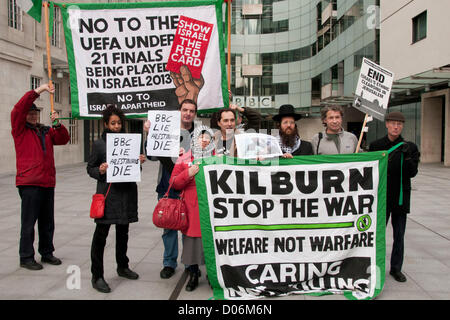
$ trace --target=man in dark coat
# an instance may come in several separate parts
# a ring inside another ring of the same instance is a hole
[[[404,125],[405,119],[401,112],[391,112],[386,116],[385,121],[387,132],[386,136],[371,143],[369,147],[369,151],[388,150],[403,141],[402,145],[390,153],[389,157],[387,179],[386,216],[386,225],[390,217],[392,218],[393,234],[393,246],[391,256],[391,260],[390,273],[396,281],[402,282],[406,282],[406,277],[401,271],[404,254],[404,236],[406,227],[407,215],[410,211],[411,183],[411,178],[417,175],[420,156],[418,148],[414,143],[404,140],[401,134]]]
[[[16,153],[16,165],[17,169],[16,182],[21,199],[21,229],[19,253],[21,266],[30,270],[39,270],[44,267],[35,261],[33,244],[34,240],[34,228],[37,220],[39,235],[39,246],[38,250],[42,257],[42,262],[57,265],[61,264],[61,260],[54,256],[53,236],[55,227],[54,222],[54,205],[55,171],[53,145],[65,145],[70,139],[67,129],[57,121],[58,116],[55,111],[51,116],[51,121],[57,123],[50,127],[39,124],[39,110],[33,102],[45,91],[52,93],[55,89],[47,83],[33,90],[29,91],[17,102],[11,113],[12,134],[14,141]]]
[[[279,123],[279,141],[280,147],[283,153],[283,158],[291,158],[297,155],[312,155],[313,151],[311,143],[307,141],[301,140],[298,132],[298,128],[296,122],[301,119],[301,115],[296,113],[294,107],[291,105],[282,105],[279,109],[279,113],[272,118]]]

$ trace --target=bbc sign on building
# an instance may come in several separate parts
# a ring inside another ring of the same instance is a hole
[[[272,101],[271,96],[234,96],[233,99],[233,104],[235,104],[240,107],[261,108],[271,108],[272,106]]]

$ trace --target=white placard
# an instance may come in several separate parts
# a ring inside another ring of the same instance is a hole
[[[370,115],[384,122],[384,118],[387,108],[391,89],[393,82],[394,74],[371,61],[365,58],[363,59],[358,82],[355,94],[355,99],[353,103],[353,106],[361,111]]]
[[[106,141],[107,145],[106,151],[107,155],[106,161],[108,165],[107,172],[107,183],[122,182],[141,182],[141,177],[140,162],[139,158],[140,154],[141,138],[141,134],[108,133]]]
[[[247,133],[235,135],[236,144],[238,157],[245,159],[254,159],[258,157],[263,158],[268,158],[282,156],[282,152],[278,142],[277,138],[270,135],[257,133]]]
[[[181,115],[179,111],[148,111],[148,119],[150,122],[150,127],[147,139],[147,156],[178,157],[180,146],[180,127]]]

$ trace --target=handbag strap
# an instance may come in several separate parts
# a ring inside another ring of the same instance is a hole
[[[111,185],[111,183],[110,183],[107,191],[105,195],[105,199],[106,198],[109,192]]]
[[[167,198],[169,194],[171,188],[173,184],[173,179],[171,183],[170,183],[166,193],[165,192],[164,198]],[[184,190],[183,188],[182,192],[181,192],[179,197],[182,198],[183,198],[184,194]]]

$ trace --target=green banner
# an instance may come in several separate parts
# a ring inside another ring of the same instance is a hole
[[[301,156],[290,159],[274,159],[260,162],[226,157],[212,157],[203,160],[196,178],[202,236],[207,271],[216,299],[248,299],[296,294],[343,294],[349,299],[373,299],[380,293],[384,285],[385,269],[385,235],[387,152],[373,152],[360,154]]]
[[[225,69],[225,46],[223,26],[222,0],[195,0],[193,1],[117,3],[87,3],[74,4],[54,3],[61,8],[64,28],[70,76],[72,115],[76,118],[91,118],[100,117],[107,104],[115,104],[129,117],[146,118],[149,110],[177,110],[180,103],[185,99],[197,101],[199,113],[211,112],[228,105],[227,77]]]

